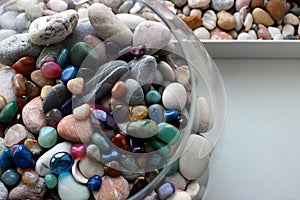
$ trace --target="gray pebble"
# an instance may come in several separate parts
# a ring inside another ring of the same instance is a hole
[[[32,20],[31,21],[36,19],[42,16],[43,16],[44,11],[42,7],[38,4],[30,4],[26,7],[25,11],[27,15],[28,19]]]
[[[1,41],[13,35],[14,35],[18,33],[14,30],[10,29],[1,29],[0,32],[0,41]]]
[[[60,52],[63,48],[63,45],[60,43],[52,45],[51,45],[44,47],[44,48],[41,52],[36,62],[36,65],[37,69],[40,69],[43,63],[45,63],[47,61],[56,61],[57,58]]]
[[[165,181],[166,182],[171,182],[174,186],[177,189],[181,190],[185,190],[185,189],[187,185],[187,180],[178,172],[177,172],[174,174],[166,176]]]
[[[18,14],[17,12],[13,11],[9,11],[4,13],[0,16],[0,25],[2,29],[11,29],[16,30],[16,18]]]
[[[143,105],[145,104],[144,99],[144,93],[142,88],[138,82],[136,80],[132,79],[129,79],[125,81],[127,88],[126,92],[123,98],[124,102],[128,104],[126,105],[133,105],[131,106],[138,105]]]
[[[95,75],[91,80],[87,82],[84,88],[83,95],[85,97],[83,97],[86,102],[96,102],[98,101],[109,93],[111,92],[111,90],[116,82],[118,81],[129,72],[129,69],[127,63],[123,61],[117,60],[116,61],[112,61],[105,64],[100,67],[99,68]]]
[[[46,45],[58,43],[62,41],[73,32],[78,22],[78,15],[76,11],[74,10],[68,10],[53,15],[51,16],[47,16],[41,17],[37,19],[32,22],[29,28],[29,32],[31,41],[35,44],[42,45]]]
[[[42,46],[34,45],[36,44],[31,43],[28,32],[23,34],[19,34],[11,36],[7,38],[0,42],[0,63],[1,63],[5,65],[11,65],[15,62],[21,58],[25,56],[30,56],[36,58],[40,53],[42,49]]]
[[[0,181],[0,199],[4,199],[2,200],[7,199],[8,195],[8,191],[4,184]]]
[[[22,13],[20,13],[16,18],[16,26],[18,31],[23,31],[28,29],[31,23],[31,22],[28,18],[26,13],[24,12]]]
[[[117,8],[121,5],[122,1],[123,0],[103,0],[103,3],[107,6],[111,8]]]
[[[146,86],[146,87],[152,83],[154,79],[156,70],[157,68],[157,64],[156,60],[153,56],[147,55],[144,56],[134,64],[130,73],[130,77],[134,79],[142,86]]]
[[[66,86],[62,84],[57,84],[51,88],[45,97],[43,101],[43,109],[44,113],[46,113],[52,109],[55,108],[60,108],[63,103],[68,99],[71,98],[71,94],[68,90]]]
[[[183,6],[187,4],[188,0],[170,0],[178,7],[179,7]]]
[[[128,13],[131,8],[132,8],[134,4],[133,0],[126,0],[128,1],[124,1],[124,3],[119,7],[118,12],[119,13]]]
[[[227,10],[231,8],[234,4],[234,0],[212,0],[211,3],[212,8],[216,10],[217,11],[223,10]]]

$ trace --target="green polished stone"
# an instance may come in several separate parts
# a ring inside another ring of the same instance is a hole
[[[54,174],[50,173],[48,174],[46,174],[45,177],[45,183],[48,188],[51,189],[55,188],[57,186],[58,180],[56,176]]]
[[[179,160],[176,160],[172,167],[167,174],[167,175],[171,175],[176,173],[177,171],[178,173],[179,165]]]
[[[291,13],[292,11],[295,15],[300,16],[300,7],[294,7],[296,8],[292,8],[291,11]]]
[[[127,126],[126,129],[128,135],[139,138],[149,138],[156,135],[158,130],[156,123],[154,121],[147,119],[143,119],[145,120],[139,120],[130,122]]]
[[[170,151],[170,150],[169,146],[162,142],[154,138],[152,138],[148,140],[150,144],[154,147],[154,149],[159,151],[162,155],[166,156],[169,155]]]
[[[41,146],[45,148],[50,148],[56,144],[58,136],[57,132],[55,128],[49,126],[45,126],[40,130],[38,138],[38,142],[40,145]]]
[[[81,67],[84,68],[94,68],[98,67],[99,63],[99,58],[96,52],[93,48],[93,47],[88,44],[84,42],[77,42],[72,48],[70,52],[70,56],[71,64],[72,64],[79,68]]]
[[[180,137],[180,131],[174,126],[170,124],[166,123],[163,122],[163,123],[158,124],[158,133],[156,137],[167,144],[172,145],[176,144],[179,141]]]
[[[161,102],[162,97],[160,93],[161,92],[159,92],[156,90],[150,90],[146,95],[146,102],[149,104],[157,104]]]
[[[8,103],[7,103],[3,109],[1,110],[0,115],[0,122],[5,123],[7,123],[13,120],[16,116],[18,112],[18,107],[17,102],[13,101]]]

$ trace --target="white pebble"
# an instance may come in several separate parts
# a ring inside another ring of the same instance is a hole
[[[291,13],[287,13],[289,14],[286,14],[283,20],[284,25],[285,24],[298,25],[299,25],[299,21],[300,22],[298,17],[295,15]]]
[[[174,109],[180,111],[182,111],[186,104],[187,100],[187,93],[184,86],[178,83],[172,83],[166,87],[163,93],[162,98],[163,105],[164,105],[166,109]]]
[[[188,5],[192,8],[198,8],[207,6],[209,4],[211,0],[188,0]]]
[[[253,22],[253,17],[251,13],[248,13],[246,16],[245,21],[244,19],[244,23],[245,31],[247,31],[251,29]]]
[[[175,74],[175,73],[171,66],[167,63],[163,61],[160,61],[158,64],[158,68],[166,79],[172,81],[174,81],[176,77]]]
[[[31,21],[27,18],[27,14],[24,12],[22,13],[20,13],[16,18],[16,26],[18,30],[19,31],[23,31],[29,28]]]
[[[250,35],[253,40],[257,40],[257,35],[255,31],[253,30],[249,30],[248,33]]]
[[[191,11],[191,8],[187,5],[185,5],[182,10],[182,12],[185,16],[189,16]]]
[[[214,10],[218,11],[225,10],[225,11],[230,9],[234,4],[234,0],[212,0],[211,5]]]
[[[134,14],[135,14],[142,10],[142,9],[144,5],[142,3],[138,2],[137,1],[131,9],[130,9],[129,13]]]
[[[214,11],[212,10],[207,10],[203,15],[202,19],[203,21],[203,26],[207,28],[209,30],[211,30],[215,28],[216,27],[217,17]]]
[[[253,39],[250,34],[243,32],[244,33],[240,33],[237,38],[237,40],[253,40]]]
[[[0,29],[0,41],[4,40],[4,39],[16,34],[18,33],[14,30],[10,29]]]
[[[192,9],[190,13],[190,16],[200,16],[201,18],[202,14],[202,11],[199,9]]]
[[[117,8],[122,4],[122,0],[103,0],[103,3],[107,6],[111,8]]]
[[[49,8],[50,9],[56,12],[60,12],[64,11],[68,8],[68,4],[65,1],[61,0],[49,0],[47,4],[47,5]]]
[[[268,27],[268,31],[271,35],[274,40],[275,36],[280,35],[281,35],[281,32],[278,28],[274,27]]]
[[[194,30],[195,37],[196,36],[199,40],[204,39],[210,39],[210,32],[204,27],[200,27]]]
[[[120,21],[124,23],[128,27],[133,30],[137,27],[137,25],[144,21],[146,21],[145,18],[141,17],[140,16],[126,13],[121,13],[116,15]]]
[[[0,16],[0,25],[2,29],[11,29],[16,30],[16,18],[18,14],[17,12],[13,11],[9,11],[4,13]]]
[[[196,199],[194,198],[197,197],[200,192],[201,188],[200,184],[199,184],[198,180],[193,180],[195,181],[192,181],[188,184],[186,189],[185,191],[190,195],[192,199]]]
[[[285,37],[289,35],[294,35],[295,31],[295,29],[293,25],[289,24],[285,24],[283,27],[282,34],[283,37]]]
[[[240,31],[242,29],[243,25],[241,19],[240,13],[238,12],[237,12],[232,15],[235,17],[236,23],[235,29],[236,31]]]
[[[192,200],[190,196],[187,192],[179,190],[174,191],[176,192],[167,200]]]

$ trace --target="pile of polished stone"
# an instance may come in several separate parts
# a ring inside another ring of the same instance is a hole
[[[300,31],[299,21],[300,9],[298,6],[300,1],[270,0],[267,1],[263,0],[169,0],[176,5],[174,6],[167,4],[183,21],[185,21],[199,39],[226,40],[236,39],[239,40],[255,40],[259,39],[268,40],[295,40],[299,39]]]
[[[190,122],[194,133],[206,133],[210,129],[212,116],[209,103],[204,97],[197,97],[196,106],[196,114],[193,120],[189,119],[189,112],[191,96],[191,75],[184,58],[180,59],[169,50],[174,48],[171,31],[151,12],[140,4],[127,1],[105,1],[101,3],[82,1],[49,0],[48,2],[33,0],[8,1],[1,11],[0,22],[1,27],[0,62],[0,103],[0,199],[60,199],[64,200],[105,199],[126,199],[134,195],[151,182],[169,162],[184,136],[186,124]],[[187,141],[187,148],[182,156],[178,158],[166,177],[146,199],[200,199],[203,191],[197,180],[207,170],[211,147],[207,139],[199,134],[192,134]]]

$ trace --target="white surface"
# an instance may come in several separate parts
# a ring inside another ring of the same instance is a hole
[[[296,59],[300,58],[300,40],[297,41],[293,40],[279,40],[275,41],[269,40],[249,40],[245,41],[231,40],[200,40],[205,46],[210,54],[214,58],[272,58],[296,58]]]
[[[227,118],[223,133],[215,149],[210,165],[210,175],[206,193],[203,199],[207,200],[300,200],[300,60],[215,60],[222,74],[226,88],[227,98]]]

